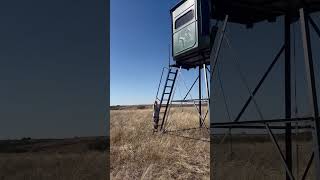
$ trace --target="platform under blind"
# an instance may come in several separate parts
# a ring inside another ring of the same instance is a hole
[[[309,12],[313,12],[320,11],[320,0],[211,0],[211,3],[213,10],[210,16],[214,19],[223,20],[226,14],[230,15],[229,16],[229,22],[244,24],[253,24],[258,22],[267,20],[274,21],[276,17],[286,14],[291,13],[293,17],[298,17],[298,8],[305,7]]]

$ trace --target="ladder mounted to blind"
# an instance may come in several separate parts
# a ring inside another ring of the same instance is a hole
[[[178,72],[178,69],[173,67],[168,68],[164,67],[166,68],[163,68],[159,84],[156,97],[156,100],[160,101],[159,106],[160,110],[158,111],[160,112],[159,115],[160,131],[163,130],[164,123],[166,120],[167,114],[171,99],[172,99],[172,95],[176,80]],[[165,82],[163,86],[163,90],[161,96],[161,98],[158,98],[159,93],[159,89],[160,89],[163,76],[164,72],[167,68],[168,71],[167,76]]]

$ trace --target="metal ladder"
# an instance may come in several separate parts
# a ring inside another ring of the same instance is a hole
[[[174,68],[163,68],[162,73],[160,80],[156,97],[156,99],[160,100],[159,106],[160,106],[159,122],[160,121],[161,121],[160,132],[163,128],[163,126],[166,119],[168,108],[170,103],[171,97],[174,87],[176,79],[178,73],[178,69],[174,70],[172,69]],[[163,91],[161,97],[161,99],[158,98],[159,89],[161,85],[162,77],[165,69],[168,69],[168,72],[165,83],[164,82]]]

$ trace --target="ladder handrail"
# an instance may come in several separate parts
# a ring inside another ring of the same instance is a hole
[[[175,79],[171,90],[172,94],[171,94],[169,99],[167,103],[168,103],[166,109],[167,109],[165,113],[165,117],[163,117],[163,121],[161,126],[160,131],[163,130],[161,131],[165,132],[165,127],[167,124],[167,120],[168,122],[169,115],[173,101],[172,100],[177,88],[177,86],[175,84],[176,79],[179,78],[179,74],[181,73],[181,65],[180,68],[176,70],[175,78],[173,79]]]
[[[158,97],[158,95],[161,84],[164,72],[165,68],[166,69],[170,70],[168,69],[170,68],[164,67],[163,66],[162,71],[159,84],[157,90],[156,96],[155,100],[160,100]]]
[[[163,91],[160,101],[159,105],[161,110],[163,99],[164,99],[166,87],[165,86],[167,85],[168,79],[169,79],[171,70],[169,69],[167,76],[166,81],[164,85]]]
[[[171,97],[174,87],[174,86],[178,72],[179,72],[177,68],[174,73],[174,76],[172,84],[169,95],[165,108],[165,109],[162,120],[160,128],[160,132],[162,130],[163,126],[166,116],[168,108],[168,106],[170,102]],[[171,70],[169,70],[167,80],[168,81],[169,76],[171,72]],[[162,103],[162,102],[161,100],[160,107],[161,109]],[[164,87],[164,93],[166,88],[167,87]],[[163,96],[162,99],[163,101]],[[164,97],[164,94],[163,95]]]

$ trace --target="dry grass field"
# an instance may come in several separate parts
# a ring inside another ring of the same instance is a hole
[[[105,138],[97,137],[99,138],[80,138],[56,140],[26,140],[4,141],[0,141],[0,180],[58,180],[90,180],[95,179],[100,180],[104,180],[108,179],[107,172],[107,163],[106,142]]]
[[[133,108],[122,108],[119,110],[111,110],[110,134],[111,152],[111,179],[210,179],[210,172],[209,135],[206,129],[198,130],[174,131],[175,130],[198,127],[199,125],[197,113],[194,107],[172,108],[171,113],[172,117],[170,117],[168,127],[173,132],[168,132],[164,134],[157,133],[155,134],[152,133],[152,111],[151,106],[145,109],[143,107]]]
[[[111,129],[110,133],[111,153],[111,179],[208,179],[212,174],[214,179],[233,180],[280,180],[285,179],[285,171],[280,159],[279,155],[268,136],[264,135],[249,135],[244,134],[236,136],[232,136],[232,143],[229,135],[221,144],[222,135],[218,135],[214,136],[210,147],[209,136],[205,129],[200,130],[198,129],[182,131],[175,131],[194,127],[198,127],[198,118],[194,107],[172,108],[170,121],[172,122],[169,127],[172,131],[164,134],[152,134],[152,126],[151,119],[152,111],[150,107],[137,106],[135,107],[118,107],[111,111]],[[302,133],[297,136],[293,135],[293,173],[296,179],[301,179],[311,152],[312,147],[310,141],[310,136]],[[284,153],[284,145],[283,136],[277,134],[276,136]],[[310,169],[310,174],[305,178],[310,180],[314,179],[314,170],[312,165]],[[210,173],[210,151],[212,151],[214,158],[211,159],[212,170]]]
[[[232,148],[231,146],[230,139],[221,144],[212,141],[211,150],[214,156],[212,164],[214,170],[211,175],[216,179],[235,180],[233,179],[242,180],[280,180],[285,179],[285,169],[281,162],[279,154],[274,146],[268,136],[262,136],[258,135],[250,136],[246,135],[246,136],[234,138],[232,141]],[[307,140],[304,139],[296,140],[294,136],[293,147],[293,174],[297,179],[301,179],[312,151],[311,143]],[[309,171],[310,172],[306,178],[310,180],[314,179],[314,166],[312,165]],[[285,155],[283,138],[277,137],[282,150]],[[222,139],[220,137],[216,139]]]

